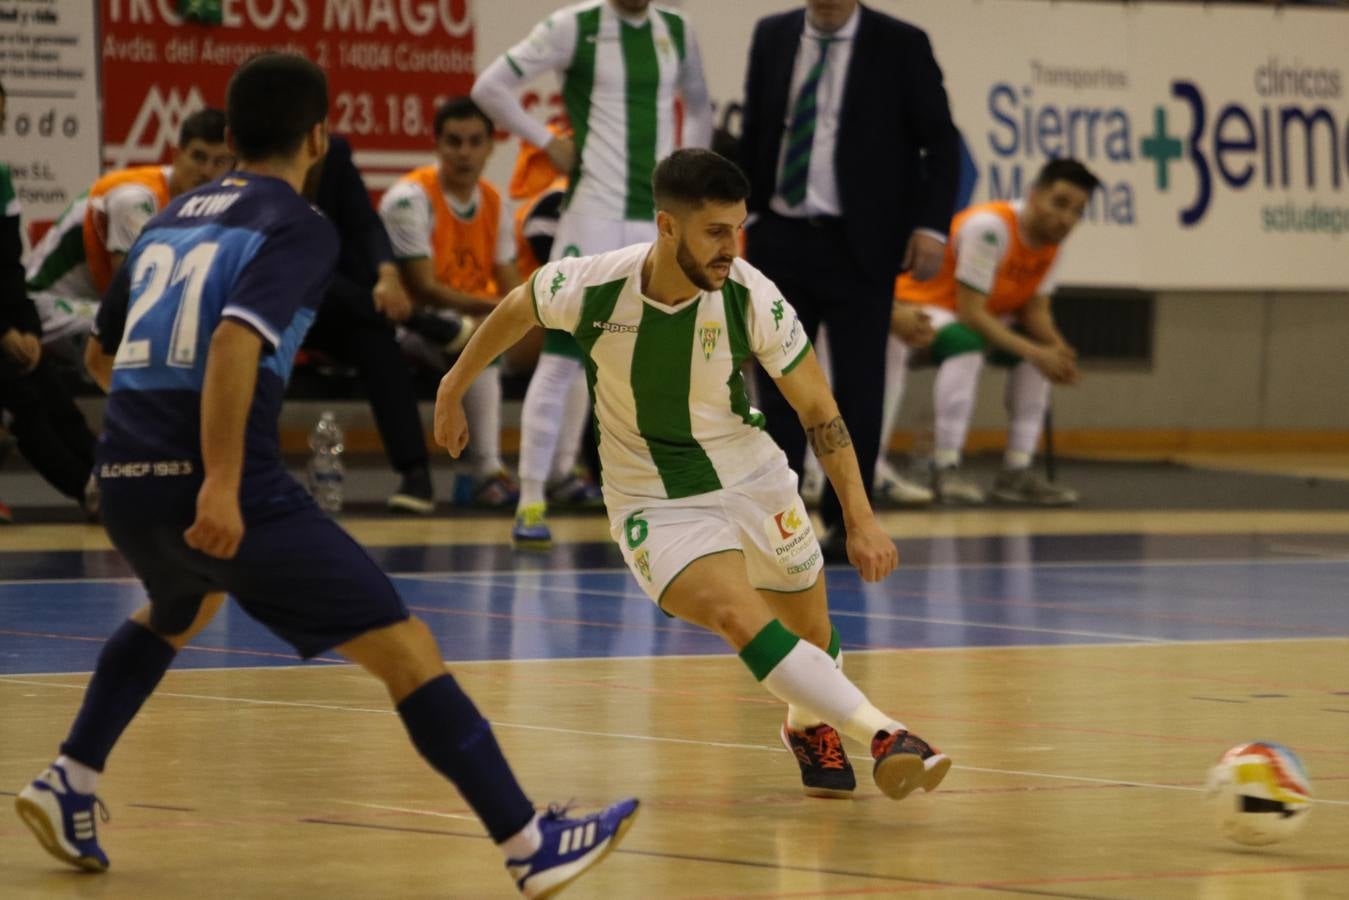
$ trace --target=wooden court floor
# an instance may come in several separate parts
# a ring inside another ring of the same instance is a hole
[[[1194,520],[1074,513],[1070,519],[1030,516],[949,519],[946,549],[912,538],[914,566],[881,589],[860,588],[845,570],[830,571],[849,674],[874,700],[952,756],[956,765],[940,791],[894,804],[871,785],[866,752],[850,745],[860,787],[851,802],[803,798],[794,763],[776,739],[782,711],[733,657],[652,611],[616,569],[404,573],[398,586],[435,626],[455,672],[487,715],[535,802],[574,800],[580,808],[635,794],[644,808],[622,848],[565,894],[577,898],[1039,897],[1288,900],[1349,896],[1349,525],[1340,514]],[[278,650],[232,620],[169,675],[116,750],[100,790],[113,815],[99,832],[113,869],[96,877],[68,871],[42,853],[13,814],[0,814],[0,898],[504,898],[514,895],[496,852],[461,800],[415,756],[378,683],[346,665],[285,665]],[[135,598],[127,581],[9,577],[0,594],[0,790],[11,795],[48,762],[72,717],[101,637]],[[1293,745],[1308,767],[1318,801],[1303,832],[1290,843],[1256,851],[1219,839],[1201,791],[1206,769],[1226,747],[1257,738]],[[52,530],[27,536],[29,554],[80,547],[84,567],[102,551],[89,532]],[[1124,527],[1173,558],[1095,557]],[[365,541],[409,544],[405,526],[360,523]],[[455,524],[436,524],[432,543],[454,541]]]

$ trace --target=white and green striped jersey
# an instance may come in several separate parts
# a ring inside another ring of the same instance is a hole
[[[21,213],[21,206],[13,184],[11,171],[8,166],[0,162],[0,217],[7,218],[18,218]]]
[[[763,415],[751,407],[745,386],[743,364],[752,357],[775,379],[789,372],[805,357],[810,345],[796,314],[771,281],[743,260],[736,260],[722,290],[700,293],[674,307],[656,302],[641,294],[641,270],[652,245],[648,243],[594,256],[562,258],[538,268],[529,285],[541,325],[573,333],[581,348],[592,395],[606,497],[615,492],[630,498],[678,499],[737,485],[783,453],[764,430]]]
[[[515,78],[515,89],[544,72],[559,72],[565,109],[574,132],[578,161],[572,173],[567,209],[612,220],[653,220],[655,214],[650,179],[656,163],[676,147],[675,94],[682,91],[686,106],[684,145],[707,146],[711,131],[711,110],[695,36],[681,13],[653,4],[638,20],[619,15],[607,0],[588,0],[554,12],[502,58]]]
[[[99,294],[87,262],[83,234],[83,227],[89,198],[87,192],[75,198],[32,250],[26,266],[26,282],[30,294],[48,294],[68,299],[99,300]]]

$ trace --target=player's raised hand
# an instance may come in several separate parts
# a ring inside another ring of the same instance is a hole
[[[194,522],[184,533],[184,539],[189,546],[207,555],[220,559],[232,559],[236,554],[244,533],[244,525],[238,499],[238,488],[211,481],[208,477],[198,492],[196,517]]]
[[[458,458],[468,443],[469,431],[461,399],[454,396],[447,390],[442,382],[437,394],[434,416],[434,436],[437,443],[445,448],[453,458]]]
[[[873,517],[869,521],[858,524],[847,530],[846,548],[849,561],[858,571],[865,582],[877,582],[887,577],[898,565],[898,551],[894,543]]]

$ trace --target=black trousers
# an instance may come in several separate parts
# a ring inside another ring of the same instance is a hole
[[[44,358],[30,374],[20,374],[7,359],[0,363],[0,406],[12,415],[10,429],[23,456],[44,479],[64,495],[82,503],[86,485],[94,463],[95,437],[55,370],[53,363]]]
[[[865,274],[848,243],[841,219],[813,220],[784,218],[770,212],[763,214],[747,232],[747,260],[773,280],[787,301],[796,309],[809,338],[814,341],[821,323],[827,326],[832,362],[833,391],[857,456],[863,482],[870,497],[876,458],[880,448],[886,351],[893,299],[893,283],[879,284]],[[766,417],[768,432],[785,451],[790,465],[800,476],[807,444],[798,416],[762,369],[758,369],[759,402]],[[825,493],[819,514],[827,527],[842,528],[842,509],[831,485]]]
[[[330,296],[322,306],[304,344],[328,353],[338,360],[356,368],[367,397],[390,464],[397,472],[404,473],[429,465],[425,436],[410,370],[395,339],[393,326],[372,310],[358,312],[340,298]],[[368,292],[364,303],[370,304]]]

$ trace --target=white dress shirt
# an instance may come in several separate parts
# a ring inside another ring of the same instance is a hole
[[[822,39],[829,39],[826,62],[816,93],[817,116],[812,143],[806,197],[794,208],[776,191],[770,202],[770,209],[782,216],[801,218],[816,216],[841,216],[842,212],[835,167],[835,149],[849,63],[860,20],[860,4],[842,27],[832,34],[820,31],[812,25],[807,15],[793,70],[783,129],[783,138],[776,170],[775,185],[780,185],[783,164],[788,148],[788,130],[801,86],[823,51]],[[920,228],[916,230],[945,244],[946,234],[929,228]]]

